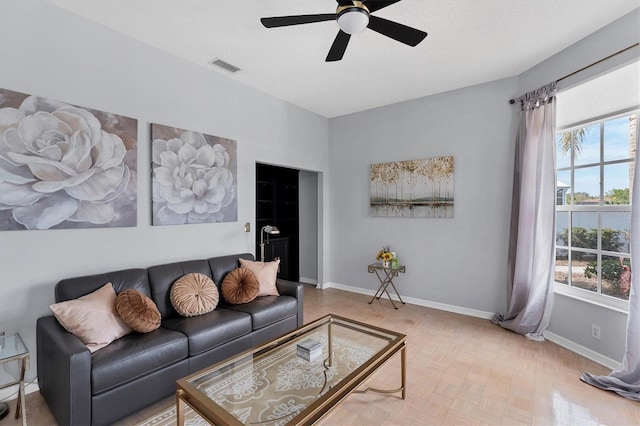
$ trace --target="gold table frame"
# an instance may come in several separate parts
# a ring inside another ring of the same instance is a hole
[[[331,328],[334,324],[361,331],[365,335],[377,336],[377,332],[389,336],[387,344],[359,367],[335,384],[325,393],[289,420],[289,424],[304,425],[311,425],[320,419],[351,393],[361,393],[374,392],[387,394],[400,393],[403,400],[406,396],[406,335],[335,315],[330,314],[260,346],[251,349],[177,381],[176,402],[176,419],[178,425],[184,425],[186,404],[190,406],[195,412],[211,424],[243,425],[238,419],[211,399],[200,389],[194,383],[206,376],[221,370],[248,356],[262,356],[277,352],[287,345],[293,344],[328,323],[329,338],[328,347],[331,354]],[[358,389],[367,379],[390,360],[399,351],[401,355],[401,387],[389,390],[372,388]],[[331,356],[323,362],[330,362]]]
[[[379,287],[375,294],[368,303],[371,304],[377,297],[378,301],[382,297],[383,293],[386,293],[389,300],[394,308],[398,309],[393,300],[387,288],[391,286],[401,303],[405,304],[395,286],[393,282],[393,278],[398,276],[399,273],[405,273],[406,269],[404,265],[392,266],[386,267],[381,264],[383,263],[374,263],[368,265],[368,273],[375,273],[380,283]],[[383,276],[378,272],[383,270],[384,276]]]
[[[18,393],[16,406],[15,419],[22,418],[22,425],[26,426],[25,378],[26,371],[28,367],[30,355],[28,349],[18,333],[8,335],[0,335],[0,339],[2,339],[2,348],[0,348],[0,364],[7,363],[13,361],[19,361],[20,367],[20,375],[19,379],[5,384],[0,385],[0,389],[16,385],[18,385]]]

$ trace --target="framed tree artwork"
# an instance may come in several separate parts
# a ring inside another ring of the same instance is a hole
[[[452,156],[395,162],[372,164],[370,168],[370,215],[375,216],[439,218],[453,218],[454,206],[454,161]]]

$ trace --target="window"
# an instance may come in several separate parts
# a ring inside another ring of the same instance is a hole
[[[631,206],[634,196],[640,203],[640,195],[632,193],[636,150],[638,146],[638,122],[640,118],[638,80],[639,62],[627,66],[558,95],[558,127],[556,137],[556,251],[555,273],[556,290],[615,308],[627,309],[631,276],[629,247],[631,218]],[[617,103],[624,97],[615,94],[625,93],[624,105]],[[627,96],[630,91],[634,96]]]
[[[632,184],[633,180],[638,114],[634,113],[604,119],[581,126],[558,131],[556,140],[557,176],[556,237],[556,263],[555,278],[557,282],[597,294],[624,300],[628,299],[630,278],[629,234],[631,219]]]

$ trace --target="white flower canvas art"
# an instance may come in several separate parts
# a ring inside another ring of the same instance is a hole
[[[119,115],[81,107],[41,97],[0,89],[0,230],[33,230],[136,226],[137,212],[136,164],[137,160],[137,120]]]
[[[224,222],[237,222],[237,205],[236,184],[237,154],[236,141],[206,134],[158,124],[151,124],[152,150],[152,185],[153,225],[173,225]]]

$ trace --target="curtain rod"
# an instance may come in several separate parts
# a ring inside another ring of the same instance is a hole
[[[640,43],[635,43],[606,57],[592,63],[588,65],[566,75],[558,79],[556,82],[559,82],[567,78],[577,74],[589,68],[607,60],[624,52],[640,45]],[[517,101],[514,99],[510,99],[508,103],[513,104]]]

